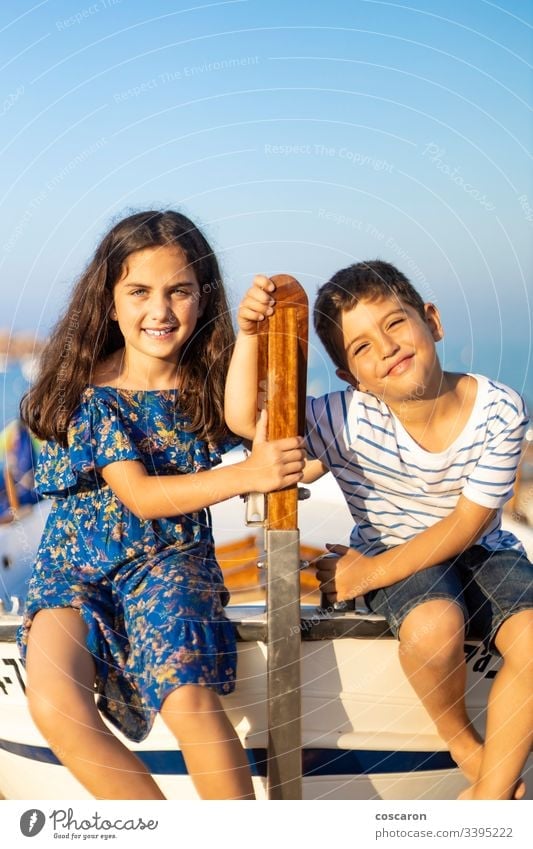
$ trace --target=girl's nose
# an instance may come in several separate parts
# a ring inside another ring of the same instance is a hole
[[[162,320],[166,320],[172,313],[169,301],[163,296],[157,296],[152,298],[150,304],[150,314],[153,319]]]

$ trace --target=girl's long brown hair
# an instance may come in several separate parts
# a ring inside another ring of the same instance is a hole
[[[23,398],[21,404],[21,418],[38,437],[67,445],[67,425],[79,403],[82,392],[91,380],[96,365],[124,346],[124,338],[116,323],[110,319],[114,286],[122,275],[127,257],[134,252],[153,247],[175,245],[180,247],[195,272],[199,285],[201,302],[204,308],[193,335],[181,351],[179,365],[180,393],[177,401],[179,408],[191,421],[191,430],[210,442],[216,442],[228,434],[223,415],[224,384],[234,341],[234,333],[217,260],[203,234],[187,217],[174,211],[147,211],[132,215],[116,224],[101,242],[92,260],[76,285],[65,313],[55,327],[41,357],[39,374],[35,384]]]

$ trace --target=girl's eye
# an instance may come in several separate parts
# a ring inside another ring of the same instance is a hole
[[[363,343],[355,348],[352,353],[353,353],[353,356],[357,356],[361,353],[368,348],[368,343]]]
[[[132,290],[131,294],[135,296],[139,295],[143,295],[146,294],[146,289],[140,288],[139,288],[135,290]]]

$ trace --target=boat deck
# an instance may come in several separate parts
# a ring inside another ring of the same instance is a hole
[[[315,641],[350,638],[358,639],[379,638],[394,639],[385,620],[380,616],[370,613],[355,611],[329,613],[311,605],[302,606],[301,625],[301,640],[306,641]],[[234,605],[226,608],[226,615],[233,622],[238,642],[265,642],[267,631],[266,609],[262,603],[257,605]],[[16,641],[16,633],[21,621],[21,616],[8,613],[0,616],[0,642],[12,643]]]

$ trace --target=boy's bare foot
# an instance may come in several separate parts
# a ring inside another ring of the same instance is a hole
[[[450,753],[452,758],[470,783],[473,784],[477,781],[481,767],[483,752],[483,741],[471,726],[468,735],[466,733],[461,735],[461,741],[455,740],[450,746]]]
[[[526,785],[523,779],[519,779],[516,785],[515,784],[515,789],[512,798],[514,800],[519,800],[525,797],[526,789]]]
[[[474,783],[459,794],[458,800],[480,800],[490,798],[480,792],[476,783]],[[519,779],[515,786],[514,792],[510,799],[519,800],[523,798],[526,792],[526,785],[523,779]]]
[[[470,785],[458,795],[457,800],[470,800],[474,799],[474,785]]]
[[[470,725],[470,733],[462,735],[460,743],[456,740],[454,744],[450,746],[450,754],[471,785],[459,794],[458,800],[488,798],[478,793],[482,789],[477,787],[478,776],[480,772],[483,753],[483,742],[473,727]],[[511,798],[515,800],[520,800],[525,796],[526,790],[525,782],[520,778],[517,782]]]

